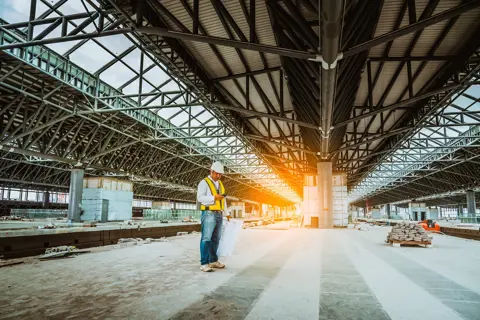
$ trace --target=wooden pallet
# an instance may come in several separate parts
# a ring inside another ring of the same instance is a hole
[[[389,242],[391,243],[393,247],[410,246],[423,246],[427,248],[432,246],[432,244],[431,242],[413,241],[402,241],[394,240]]]

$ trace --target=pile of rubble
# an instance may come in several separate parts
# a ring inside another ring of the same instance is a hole
[[[78,249],[74,246],[59,246],[57,247],[48,248],[45,250],[45,254],[63,252],[72,252]]]
[[[118,240],[118,244],[127,243],[131,243],[135,245],[142,244],[149,244],[153,242],[168,242],[169,240],[165,237],[158,239],[148,238],[144,239],[140,238],[122,238]]]
[[[41,226],[36,227],[39,229],[56,229],[56,225],[51,222],[49,222],[48,224]]]
[[[8,220],[17,221],[33,221],[33,219],[28,219],[24,217],[14,215],[10,215],[8,216],[2,216],[1,215],[0,220],[4,220],[4,221]]]
[[[432,239],[432,235],[426,232],[423,227],[419,224],[406,222],[401,222],[393,226],[391,231],[387,237],[387,242],[411,241],[420,242],[426,242],[431,243]]]
[[[37,257],[40,260],[49,260],[63,258],[71,258],[76,255],[90,252],[90,250],[80,249],[79,249],[74,246],[57,246],[59,247],[54,247],[48,248],[45,250],[45,254],[42,255]]]
[[[275,222],[274,219],[270,218],[266,218],[261,220],[249,222],[244,222],[242,228],[245,229],[255,227],[265,226],[276,223]]]

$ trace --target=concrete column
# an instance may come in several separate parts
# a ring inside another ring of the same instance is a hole
[[[82,199],[83,185],[84,169],[73,169],[71,172],[70,184],[69,195],[68,219],[76,222],[80,222],[80,207]]]
[[[391,217],[391,206],[390,204],[386,204],[386,210],[387,218],[390,219]]]
[[[50,194],[47,190],[45,193],[44,191],[43,198],[43,204],[42,202],[43,208],[48,209],[50,204]]]
[[[318,175],[318,179],[319,205],[319,228],[333,228],[333,197],[332,193],[333,189],[332,182],[332,162],[318,162],[317,165]]]
[[[470,217],[474,217],[476,214],[475,194],[476,193],[472,190],[468,190],[466,191],[467,201],[467,216]]]

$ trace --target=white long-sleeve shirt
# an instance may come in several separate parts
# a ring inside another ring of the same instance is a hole
[[[197,201],[203,205],[207,206],[212,205],[215,203],[214,197],[207,182],[203,179],[202,179],[199,184],[197,190]],[[218,190],[220,189],[219,182],[213,180],[209,175],[209,177],[214,184],[216,189]],[[224,215],[228,215],[227,203],[224,200],[224,208],[223,213]]]

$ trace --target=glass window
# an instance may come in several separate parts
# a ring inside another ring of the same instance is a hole
[[[38,192],[34,190],[28,190],[27,199],[27,201],[37,201],[37,196]]]
[[[11,189],[10,192],[10,200],[20,200],[20,190],[16,189]]]

